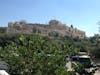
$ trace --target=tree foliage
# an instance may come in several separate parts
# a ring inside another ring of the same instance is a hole
[[[9,73],[12,75],[17,75],[15,74],[20,75],[64,75],[68,74],[69,75],[74,75],[72,74],[70,73],[72,72],[67,72],[67,68],[65,67],[66,63],[66,59],[69,55],[73,55],[73,54],[77,53],[78,49],[71,45],[69,46],[68,42],[65,39],[63,42],[58,40],[54,40],[54,38],[50,38],[38,35],[31,35],[28,37],[24,36],[26,35],[21,35],[19,38],[19,43],[20,41],[19,45],[18,43],[12,41],[11,44],[9,44],[2,48],[1,46],[0,51],[1,51],[0,53],[0,57],[9,64]]]

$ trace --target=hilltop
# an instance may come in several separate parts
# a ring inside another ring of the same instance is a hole
[[[77,38],[84,39],[86,37],[85,32],[80,30],[76,28],[73,28],[73,26],[69,27],[65,24],[64,24],[57,20],[50,20],[48,24],[44,24],[32,23],[28,23],[24,21],[15,22],[13,23],[14,22],[9,22],[8,24],[7,31],[5,32],[10,33],[15,33],[30,34],[35,33],[44,35],[53,36],[67,36],[75,38],[76,37]]]

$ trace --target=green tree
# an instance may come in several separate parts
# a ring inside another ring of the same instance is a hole
[[[6,33],[6,29],[8,28],[4,27],[0,27],[0,33]]]
[[[9,64],[9,73],[12,75],[17,75],[15,74],[20,75],[64,75],[68,74],[69,75],[74,75],[70,73],[73,73],[71,72],[67,72],[67,68],[65,67],[66,63],[66,57],[72,54],[76,53],[77,49],[76,47],[76,50],[73,46],[69,46],[67,41],[66,43],[66,41],[62,43],[54,42],[54,40],[49,38],[38,35],[32,35],[28,37],[28,38],[23,35],[21,35],[21,38],[20,36],[19,41],[22,43],[19,45],[15,42],[13,42],[9,45],[8,45],[1,49],[0,56],[4,60]]]

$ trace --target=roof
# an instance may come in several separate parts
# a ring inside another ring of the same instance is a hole
[[[77,56],[79,55],[75,56],[72,56],[72,58],[90,58],[90,56],[86,55]]]
[[[78,57],[82,58],[90,58],[90,56],[86,55],[83,55]]]

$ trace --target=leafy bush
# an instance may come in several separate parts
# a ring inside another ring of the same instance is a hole
[[[23,35],[21,35],[20,39],[19,37],[20,44],[19,44],[15,42],[11,41],[11,44],[8,45],[3,48],[0,48],[1,49],[0,56],[4,60],[9,64],[9,73],[12,75],[64,75],[68,74],[69,75],[74,75],[70,73],[73,73],[71,72],[67,72],[67,68],[65,67],[66,63],[66,58],[71,54],[77,53],[77,48],[76,50],[73,46],[69,46],[67,42],[66,41],[62,43],[59,42],[59,45],[57,41],[55,42],[54,42],[55,40],[50,39],[50,38],[38,35],[31,35],[28,37],[27,37]]]

